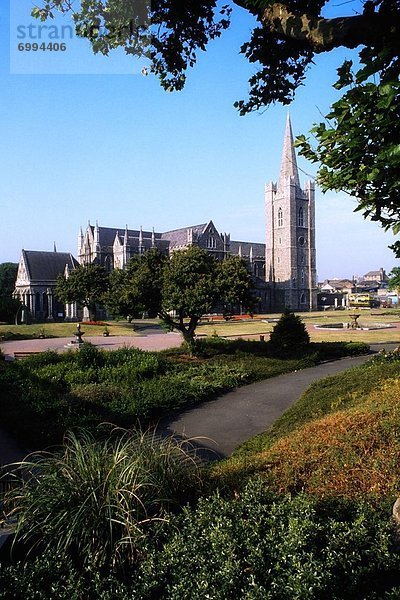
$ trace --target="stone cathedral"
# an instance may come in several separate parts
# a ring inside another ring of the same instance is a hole
[[[290,119],[288,114],[286,125],[280,172],[278,184],[271,182],[265,186],[266,218],[266,259],[265,266],[266,280],[271,286],[271,303],[276,309],[288,307],[294,310],[316,310],[317,300],[315,230],[315,191],[314,182],[307,181],[303,191],[300,184]]]
[[[219,232],[212,221],[166,232],[144,231],[141,227],[136,229],[103,227],[89,223],[85,230],[79,230],[76,260],[70,253],[47,252],[22,250],[15,291],[34,318],[43,320],[55,318],[73,320],[81,318],[76,306],[63,307],[58,304],[53,293],[57,275],[61,273],[67,275],[79,264],[101,264],[107,271],[124,268],[131,257],[155,247],[168,256],[191,245],[198,245],[221,261],[228,255],[239,255],[244,259],[253,278],[254,292],[259,300],[257,312],[281,312],[286,306],[299,312],[316,308],[315,196],[314,185],[310,180],[302,190],[300,184],[290,120],[288,115],[285,131],[281,165],[278,183],[268,183],[265,188],[266,218],[266,243],[231,240],[229,234]]]

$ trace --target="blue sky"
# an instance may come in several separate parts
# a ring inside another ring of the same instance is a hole
[[[0,261],[18,261],[21,249],[52,250],[54,240],[59,250],[76,252],[76,242],[79,226],[98,219],[99,225],[164,230],[213,220],[218,229],[231,233],[231,238],[264,242],[264,182],[278,178],[283,134],[287,109],[278,105],[258,114],[239,117],[233,106],[234,101],[246,97],[248,78],[254,69],[239,53],[240,46],[250,35],[252,20],[243,10],[235,10],[232,28],[200,55],[197,66],[190,72],[185,91],[170,94],[163,91],[155,78],[140,76],[137,63],[119,54],[111,59],[93,59],[85,41],[71,48],[71,60],[66,52],[59,67],[61,74],[45,75],[10,74],[10,70],[21,69],[21,56],[16,55],[14,22],[11,28],[7,1],[0,4],[0,204]],[[389,270],[398,263],[387,246],[394,238],[352,211],[355,205],[348,196],[317,193],[317,262],[319,279],[364,273],[382,266]],[[294,134],[304,133],[327,112],[337,93],[331,87],[336,75],[335,68],[352,52],[342,49],[318,58],[290,109]],[[299,160],[302,181],[315,173],[315,166]],[[20,8],[34,5],[30,0],[10,0],[18,4],[17,19],[21,19]],[[100,74],[67,75],[68,68],[73,72],[95,72]],[[36,72],[46,69],[42,63],[36,66]],[[35,71],[31,63],[25,69]]]

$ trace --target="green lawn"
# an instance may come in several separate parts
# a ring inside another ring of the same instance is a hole
[[[46,323],[44,324],[18,325],[0,324],[0,340],[2,337],[4,341],[12,339],[34,339],[39,338],[40,334],[44,333],[45,337],[49,338],[66,337],[71,338],[76,328],[76,323]],[[138,334],[135,331],[135,325],[124,322],[117,322],[109,321],[107,327],[109,331],[110,335],[119,336],[133,336]],[[102,325],[90,325],[83,323],[82,328],[85,333],[85,337],[99,336],[103,334],[105,327]]]
[[[364,331],[345,330],[341,331],[318,330],[314,328],[315,324],[331,324],[351,321],[350,315],[357,311],[334,311],[305,313],[299,313],[307,326],[312,341],[361,341],[367,343],[392,342],[400,342],[400,331],[395,328],[386,330]],[[223,337],[263,335],[268,336],[274,326],[274,322],[266,321],[279,318],[280,314],[269,314],[267,315],[257,315],[254,320],[221,322],[202,322],[196,330],[198,335],[205,336],[219,335]],[[400,318],[398,310],[380,310],[375,309],[358,311],[361,315],[359,322],[366,325],[374,323],[395,324],[400,323]]]

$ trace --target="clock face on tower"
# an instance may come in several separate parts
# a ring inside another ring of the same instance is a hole
[[[302,236],[301,235],[298,239],[298,243],[301,247],[305,245],[305,238]]]

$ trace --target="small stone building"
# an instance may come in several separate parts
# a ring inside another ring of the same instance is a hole
[[[62,320],[65,316],[65,307],[56,300],[54,296],[54,289],[58,275],[64,274],[66,269],[72,270],[76,268],[78,263],[71,253],[58,252],[32,251],[22,250],[21,257],[19,263],[14,295],[19,298],[22,304],[36,320],[41,321],[58,319]]]

